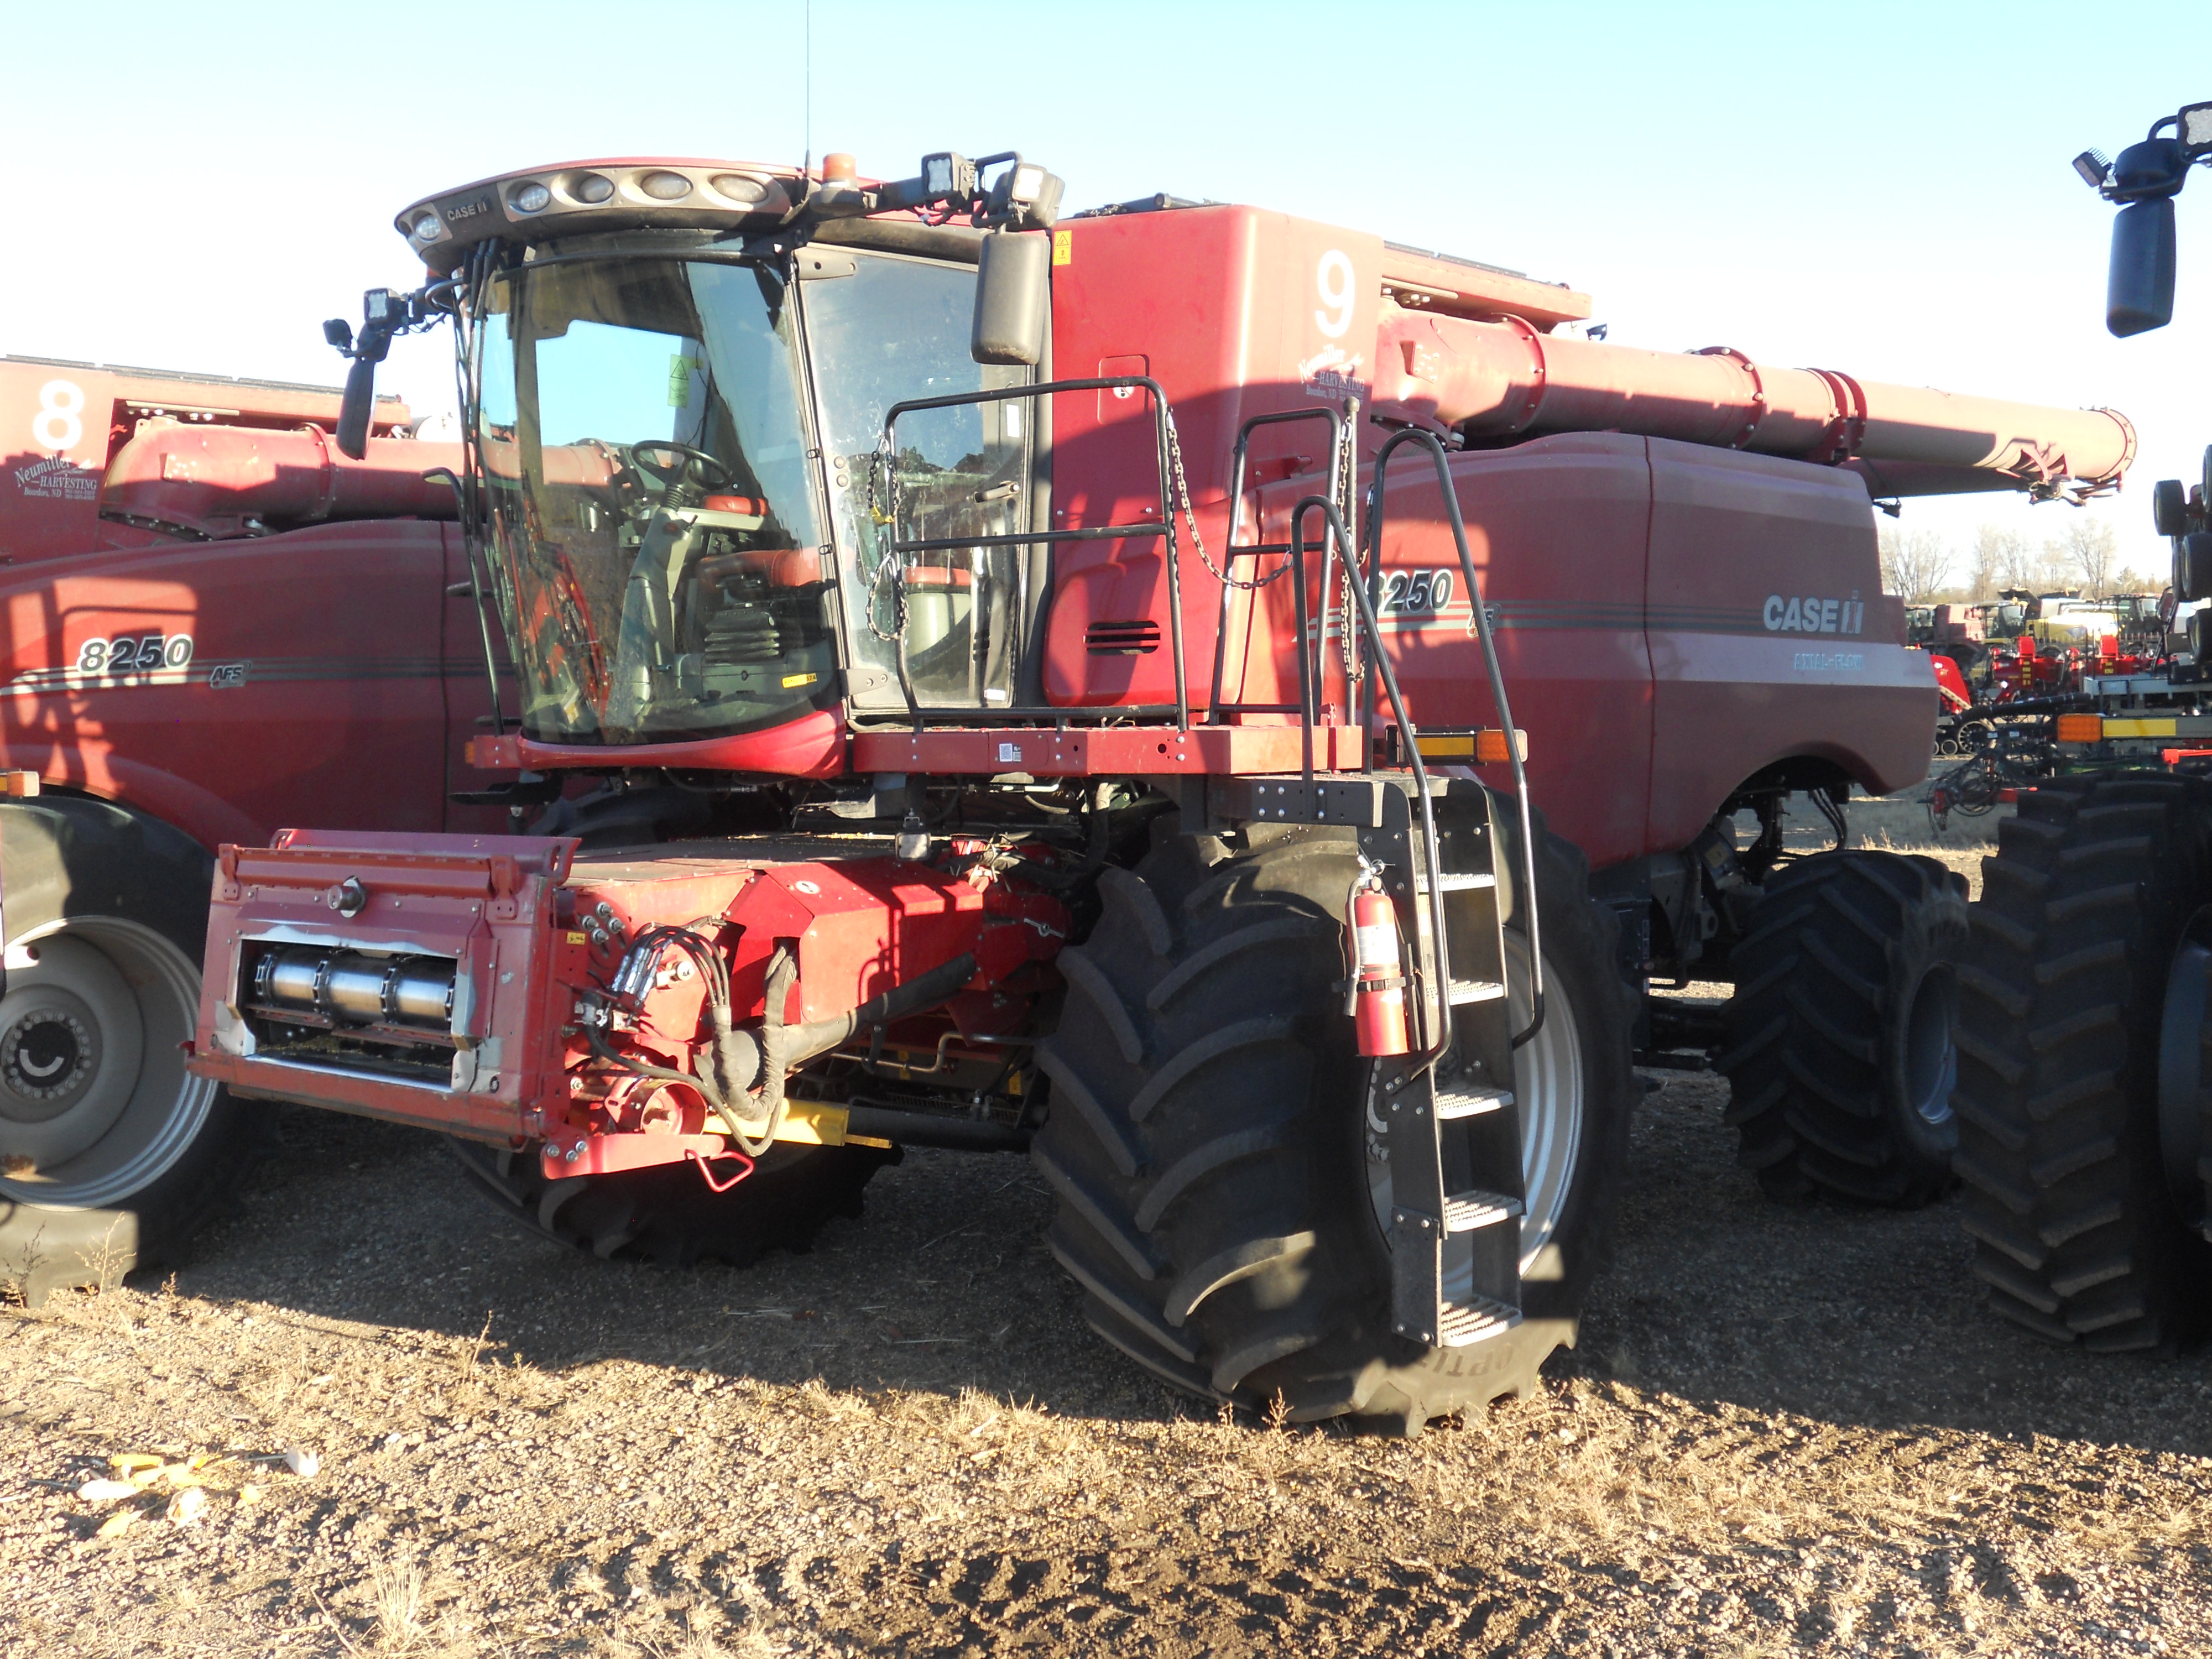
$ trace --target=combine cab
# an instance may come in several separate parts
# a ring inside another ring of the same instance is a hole
[[[355,362],[341,441],[362,447],[373,367],[396,331],[452,321],[465,370],[459,507],[476,580],[515,663],[519,702],[472,750],[528,818],[520,836],[293,832],[221,852],[191,1073],[209,1085],[386,1117],[449,1135],[468,1175],[526,1226],[600,1254],[743,1260],[854,1210],[869,1176],[909,1145],[1027,1152],[1060,1199],[1050,1243],[1104,1339],[1180,1389],[1405,1425],[1523,1389],[1573,1327],[1617,1198],[1636,1060],[1729,1072],[1746,1162],[1778,1196],[1909,1205],[1948,1182],[1958,884],[1930,862],[1867,852],[1788,857],[1780,808],[1808,791],[1837,819],[1854,785],[1887,793],[1923,775],[1936,709],[1931,672],[1880,586],[1869,495],[2011,487],[2061,499],[2115,484],[2134,442],[2119,416],[2011,406],[1707,354],[1631,351],[1561,333],[1589,304],[1570,289],[1284,214],[1159,198],[1061,219],[1057,179],[1021,157],[934,155],[903,182],[727,162],[611,161],[521,171],[422,200],[397,226],[433,280],[328,331]],[[1726,1007],[1649,995],[1654,979],[1736,977]]]

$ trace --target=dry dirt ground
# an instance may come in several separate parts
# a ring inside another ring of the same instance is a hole
[[[2143,1363],[2049,1350],[1983,1312],[1952,1205],[1912,1216],[1776,1209],[1734,1165],[1722,1084],[1690,1077],[1654,1091],[1639,1115],[1615,1268],[1594,1291],[1578,1351],[1554,1359],[1540,1395],[1412,1442],[1236,1420],[1171,1395],[1090,1335],[1042,1243],[1049,1197],[1023,1161],[921,1153],[878,1179],[866,1218],[751,1271],[666,1272],[567,1254],[501,1223],[425,1137],[308,1113],[288,1120],[289,1146],[174,1281],[65,1296],[0,1316],[0,1643],[9,1655],[737,1656],[826,1653],[1741,1655],[2197,1653],[2212,1645],[2212,1370],[2203,1355]],[[161,1460],[142,1495],[100,1504],[75,1495],[125,1453]],[[312,1476],[286,1468],[288,1448],[319,1455]]]

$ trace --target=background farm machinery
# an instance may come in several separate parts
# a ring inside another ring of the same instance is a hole
[[[2206,1064],[2212,1024],[2212,617],[2197,610],[2177,649],[2144,672],[2084,676],[2079,697],[2050,718],[2045,778],[2018,796],[2018,817],[2002,823],[1959,975],[1963,990],[1958,1169],[1966,1186],[1966,1221],[1994,1310],[2046,1339],[2116,1351],[2168,1347],[2201,1334],[2212,1316],[2212,1245],[2208,1245],[2212,1103]],[[2162,326],[2172,316],[2175,276],[2174,203],[2193,166],[2212,162],[2212,103],[2165,116],[2114,161],[2088,150],[2075,167],[2118,209],[2112,246],[2106,323],[2122,337]],[[2204,520],[2212,459],[2195,488],[2165,480],[2153,489],[2154,520],[2173,547],[2172,592],[2179,606],[2212,598],[2212,536]]]

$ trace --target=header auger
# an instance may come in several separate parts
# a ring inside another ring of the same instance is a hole
[[[452,319],[465,372],[459,502],[475,585],[511,656],[514,704],[473,746],[521,833],[466,837],[299,831],[222,855],[193,1073],[231,1087],[432,1127],[521,1223],[599,1252],[733,1258],[805,1237],[908,1145],[1028,1152],[1060,1200],[1050,1243],[1107,1340],[1179,1389],[1404,1425],[1522,1389],[1572,1324],[1610,1222],[1636,1061],[1731,1072],[1747,1165],[1777,1194],[1917,1203],[1948,1182],[1958,886],[1922,860],[1784,851],[1782,802],[1899,787],[1924,772],[1937,708],[1932,677],[1880,585],[1869,493],[1998,487],[2069,499],[2116,484],[2133,451],[2125,421],[1568,339],[1587,297],[1516,273],[1269,211],[1158,198],[1061,218],[1058,180],[1023,157],[933,155],[905,182],[723,161],[608,161],[526,170],[423,199],[397,222],[434,281],[370,317]],[[1650,994],[1692,971],[1744,979],[1726,1007]]]

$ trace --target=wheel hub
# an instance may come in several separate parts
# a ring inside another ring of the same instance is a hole
[[[1556,1252],[1547,1261],[1547,1250],[1567,1210],[1581,1146],[1584,1091],[1577,1013],[1547,953],[1546,1019],[1534,1037],[1515,1054],[1513,1086],[1521,1124],[1525,1200],[1520,1229],[1520,1267],[1525,1279],[1556,1277]],[[1370,1194],[1377,1224],[1387,1239],[1391,1234],[1391,1188],[1386,1129],[1370,1076],[1363,1138],[1367,1152]],[[1517,935],[1507,933],[1509,996],[1516,1030],[1523,1028],[1531,1017],[1529,964],[1526,947]],[[1467,1289],[1468,1267],[1447,1262],[1445,1288],[1448,1299]]]
[[[1956,987],[1948,970],[1938,969],[1923,976],[1915,992],[1904,1030],[1903,1073],[1907,1103],[1923,1124],[1936,1128],[1951,1121],[1954,1115],[1952,1100],[1958,1077],[1958,1058],[1954,1036]]]
[[[2204,1046],[2212,1000],[2212,908],[2192,916],[2170,965],[2160,1025],[2157,1092],[2161,1159],[2169,1190],[2185,1222],[2199,1224],[2207,1212],[2206,1194],[2199,1170],[2203,1134]]]
[[[96,1024],[81,1000],[58,988],[45,987],[33,1004],[17,1011],[0,1036],[0,1115],[17,1122],[44,1122],[61,1115],[82,1098],[98,1070],[102,1050]]]
[[[182,1153],[204,1120],[214,1087],[184,1076],[179,1043],[191,1033],[197,974],[176,947],[135,922],[84,917],[13,942],[6,994],[0,1000],[0,1199],[68,1207],[93,1207],[136,1191]]]

